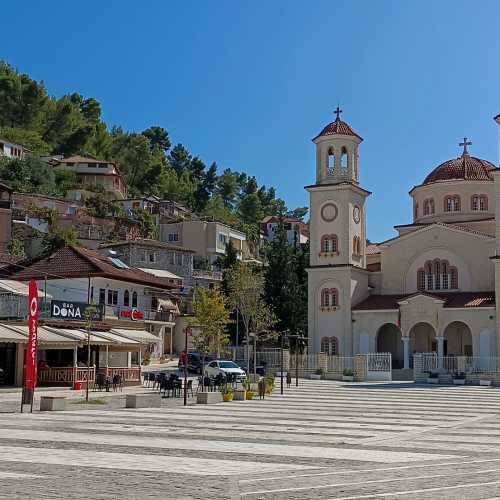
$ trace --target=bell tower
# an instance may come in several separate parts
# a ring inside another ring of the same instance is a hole
[[[335,120],[326,126],[313,140],[316,147],[316,184],[305,187],[310,195],[310,266],[308,270],[309,280],[309,352],[325,351],[326,344],[335,345],[340,355],[353,355],[357,350],[352,335],[351,306],[368,296],[368,276],[365,251],[366,243],[365,200],[371,193],[359,186],[359,162],[358,149],[363,139],[345,122],[340,119],[342,110],[337,106]]]

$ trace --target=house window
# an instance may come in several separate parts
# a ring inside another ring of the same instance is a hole
[[[434,214],[434,200],[432,199],[428,199],[424,201],[424,205],[423,208],[424,216]]]
[[[321,291],[321,307],[337,307],[338,305],[338,292],[336,288],[328,289],[326,288]]]
[[[169,252],[169,262],[171,265],[175,265],[175,252]]]
[[[449,265],[448,261],[444,260],[436,259],[435,260],[426,262],[424,268],[417,269],[417,289],[421,291],[434,291],[454,289],[458,289],[458,272],[457,268]]]
[[[176,265],[178,266],[182,266],[183,261],[182,257],[182,253],[178,252],[176,254]]]
[[[133,291],[132,296],[132,306],[133,308],[137,308],[138,300],[137,292],[135,291]]]
[[[168,241],[171,242],[177,242],[179,239],[179,234],[177,233],[169,233],[168,236]]]
[[[488,199],[486,195],[476,195],[478,194],[471,196],[471,210],[474,211],[487,211],[488,209]]]
[[[102,288],[99,291],[99,304],[105,304],[106,302],[106,290]]]
[[[108,289],[107,294],[107,304],[111,306],[119,304],[118,303],[118,291],[114,290]]]
[[[447,212],[458,212],[461,210],[460,201],[460,197],[457,195],[449,195],[451,196],[446,196],[444,200],[444,211]]]
[[[149,255],[149,262],[152,263],[156,263],[156,253],[154,252],[150,252]]]
[[[227,235],[222,233],[219,233],[219,243],[223,246],[225,247],[227,243]]]
[[[144,250],[140,250],[139,253],[139,258],[140,262],[146,262],[146,251]]]
[[[124,306],[129,307],[130,303],[130,295],[128,290],[125,290],[124,294],[123,303]]]
[[[321,339],[321,352],[330,355],[338,355],[339,353],[339,345],[337,337],[331,336],[333,337],[326,337],[326,336]]]
[[[338,240],[337,235],[323,235],[321,239],[321,252],[324,253],[338,253]]]

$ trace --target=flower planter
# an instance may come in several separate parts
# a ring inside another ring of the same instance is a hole
[[[465,379],[453,379],[453,385],[465,385]]]
[[[233,394],[234,394],[233,400],[236,401],[244,401],[246,398],[246,390],[244,389],[236,389]]]
[[[427,379],[427,383],[430,384],[439,384],[439,378],[435,377],[430,377],[428,378]]]
[[[246,400],[252,400],[256,393],[253,391],[246,391]]]
[[[321,380],[321,375],[317,374],[310,374],[309,377],[312,380]]]
[[[225,402],[229,402],[233,401],[233,393],[225,393],[227,394],[223,394],[223,401]]]
[[[214,404],[222,402],[222,396],[220,392],[216,391],[212,392],[199,392],[196,394],[197,400],[197,404]]]
[[[354,380],[354,376],[343,375],[342,377],[342,381],[347,382],[353,382]]]
[[[492,386],[492,381],[490,380],[480,379],[479,384],[481,386]]]

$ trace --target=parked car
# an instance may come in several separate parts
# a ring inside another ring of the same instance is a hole
[[[265,364],[261,365],[257,365],[256,368],[255,373],[259,374],[257,375],[265,376],[266,372],[266,368]],[[245,371],[245,374],[247,371],[247,364],[245,360],[237,360],[236,363],[239,367]],[[250,365],[250,373],[254,373],[253,367],[253,363],[251,360]]]
[[[224,360],[213,360],[207,365],[205,369],[205,373],[209,376],[215,377],[220,374],[235,374],[238,381],[243,381],[246,377],[245,371],[232,361]]]
[[[203,358],[201,353],[195,352],[189,352],[187,356],[187,370],[192,373],[201,374],[202,372],[202,360]],[[212,361],[214,358],[210,356],[205,356],[205,368],[208,363]],[[178,364],[179,370],[184,368],[181,358]]]

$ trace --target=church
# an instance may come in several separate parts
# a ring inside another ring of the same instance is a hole
[[[313,140],[316,147],[316,183],[305,187],[310,196],[310,265],[308,269],[308,314],[309,352],[345,356],[376,352],[391,353],[393,369],[410,369],[414,354],[434,352],[440,360],[445,356],[490,357],[500,355],[500,316],[496,311],[495,292],[500,296],[500,225],[496,224],[495,214],[500,214],[500,170],[492,162],[472,156],[469,151],[472,142],[465,139],[460,143],[460,155],[437,166],[421,182],[409,191],[413,208],[413,219],[410,223],[396,226],[397,236],[376,244],[367,243],[365,202],[371,193],[359,184],[360,165],[359,148],[363,139],[351,126],[340,118],[341,110],[337,108],[335,121],[327,125]]]

